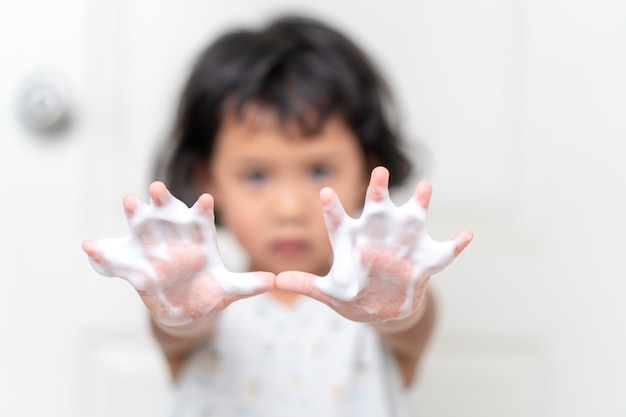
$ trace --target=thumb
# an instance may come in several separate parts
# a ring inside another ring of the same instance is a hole
[[[276,277],[276,288],[283,291],[296,293],[307,296],[322,302],[326,302],[330,301],[330,297],[322,292],[316,284],[316,280],[322,279],[319,276],[301,271],[287,271],[279,273]]]

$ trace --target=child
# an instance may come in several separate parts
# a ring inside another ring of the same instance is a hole
[[[449,242],[433,242],[426,233],[424,219],[431,193],[430,184],[421,181],[412,199],[400,208],[390,203],[387,188],[403,183],[412,166],[401,150],[401,141],[389,119],[391,109],[385,84],[363,53],[348,38],[321,23],[308,19],[294,17],[279,19],[259,31],[236,31],[223,35],[199,56],[184,90],[173,135],[159,169],[161,180],[150,185],[151,206],[146,206],[131,194],[123,200],[131,231],[127,239],[86,241],[83,246],[97,271],[126,278],[134,285],[151,314],[154,335],[162,348],[177,386],[172,416],[409,416],[403,390],[412,384],[433,324],[435,305],[425,289],[430,276],[450,263],[469,243],[473,235],[468,229]],[[218,250],[213,220],[233,233],[249,255],[249,273],[233,273],[224,267]]]

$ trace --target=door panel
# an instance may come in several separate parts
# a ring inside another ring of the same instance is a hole
[[[130,286],[121,280],[104,278],[92,271],[80,249],[82,239],[124,235],[126,226],[121,204],[122,195],[133,192],[145,200],[154,150],[170,126],[179,89],[196,54],[209,39],[234,24],[260,22],[277,11],[301,11],[330,20],[363,44],[388,76],[401,107],[401,119],[413,141],[411,152],[434,187],[429,220],[430,235],[442,241],[465,227],[473,228],[477,236],[465,254],[431,281],[439,311],[437,330],[413,393],[416,415],[477,416],[584,416],[594,408],[615,416],[615,391],[598,381],[606,380],[619,387],[624,339],[615,320],[625,312],[614,302],[625,286],[610,280],[591,298],[584,285],[600,264],[605,276],[621,277],[595,242],[607,242],[624,209],[575,167],[597,172],[607,189],[622,190],[618,153],[609,151],[617,124],[605,124],[604,115],[621,115],[624,108],[614,101],[607,112],[587,110],[586,99],[600,108],[604,98],[597,88],[599,71],[608,74],[603,89],[626,93],[618,80],[625,63],[616,58],[626,35],[608,7],[587,8],[582,2],[499,0],[406,2],[397,0],[365,5],[355,0],[202,2],[71,0],[0,0],[0,188],[2,192],[0,254],[4,275],[0,281],[0,415],[41,416],[121,416],[158,415],[166,408],[169,395],[168,372],[148,329],[146,311]],[[25,125],[16,109],[27,79],[45,70],[60,76],[68,88],[69,124],[55,133],[38,132]],[[580,183],[605,207],[600,214],[592,203],[575,204]],[[592,213],[594,227],[571,229],[571,224]],[[595,142],[586,142],[581,132],[592,135],[592,126],[604,126]],[[401,203],[412,193],[413,183],[393,195]],[[612,257],[619,260],[619,244],[612,243]],[[577,48],[596,59],[586,61]]]

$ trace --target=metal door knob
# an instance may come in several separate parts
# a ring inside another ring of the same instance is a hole
[[[59,74],[52,72],[41,72],[33,75],[26,80],[18,98],[18,108],[19,114],[23,122],[30,128],[36,131],[44,133],[48,133],[60,131],[67,127],[70,117],[68,90],[66,80]]]

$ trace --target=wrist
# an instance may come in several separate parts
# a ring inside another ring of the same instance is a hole
[[[153,317],[152,320],[153,325],[167,335],[178,338],[193,338],[205,335],[210,334],[214,328],[219,315],[220,314],[211,314],[211,315],[182,324],[174,324],[161,321]]]
[[[375,329],[382,333],[389,334],[403,332],[415,326],[421,319],[424,315],[427,308],[429,297],[425,296],[416,311],[404,318],[387,320],[385,321],[372,323]]]

